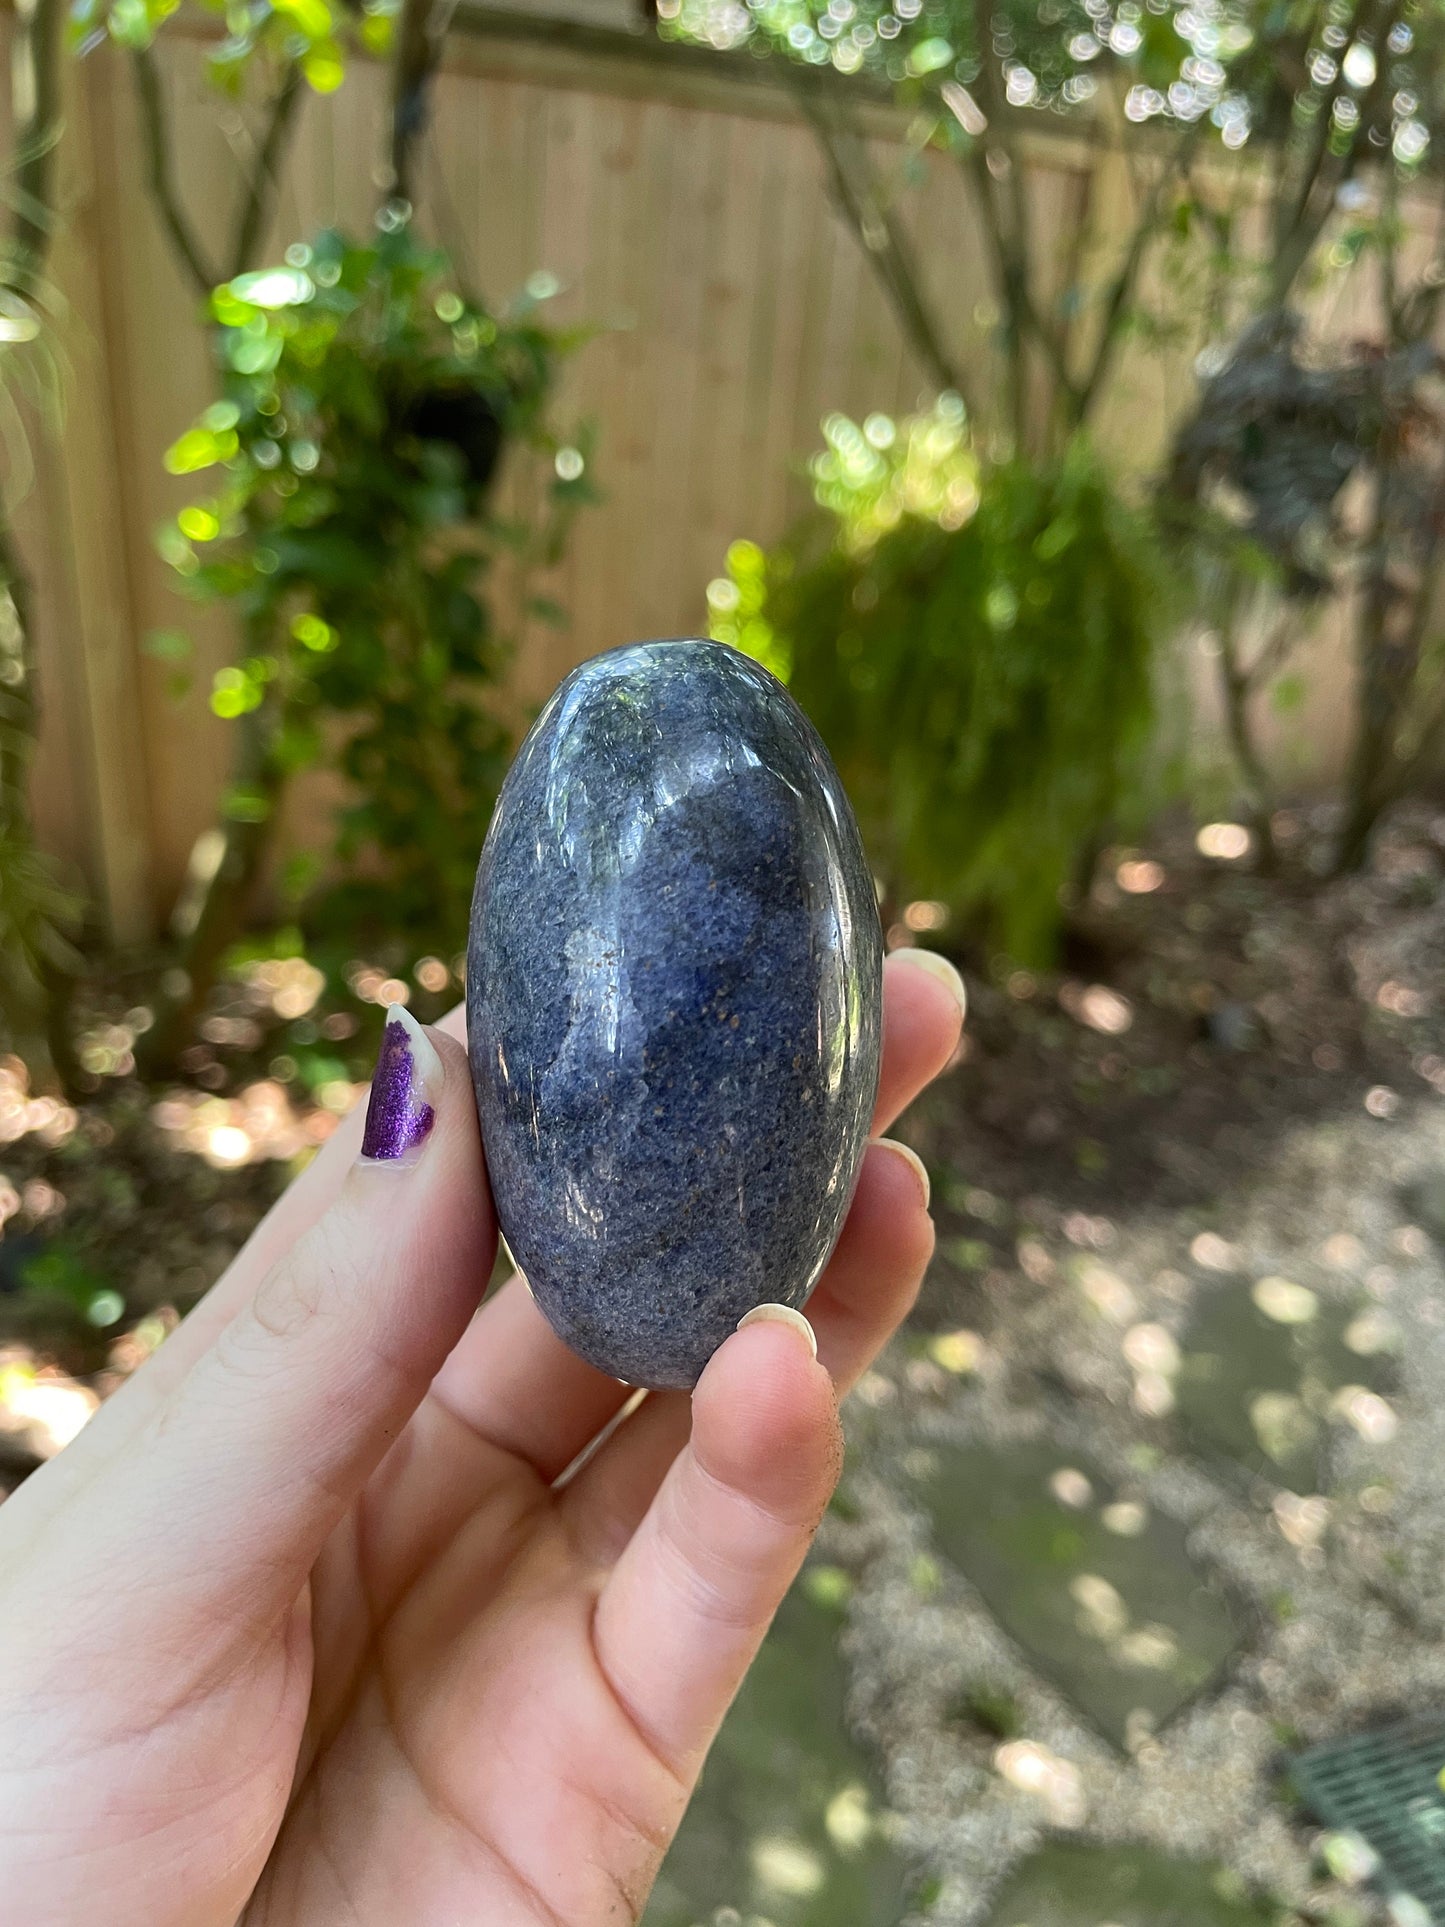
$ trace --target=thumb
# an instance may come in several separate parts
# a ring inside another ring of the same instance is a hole
[[[476,1307],[492,1266],[495,1229],[464,1052],[453,1039],[424,1029],[399,1005],[389,1010],[361,1150],[330,1210],[264,1278],[253,1296],[154,1413],[126,1454],[122,1494],[109,1482],[108,1503],[124,1516],[129,1570],[149,1564],[168,1617],[214,1614],[218,1633],[240,1613],[257,1625],[268,1624],[290,1605],[326,1537],[412,1414]]]
[[[713,1356],[693,1393],[691,1434],[601,1590],[592,1638],[598,1664],[617,1698],[652,1750],[687,1785],[692,1779],[818,1527],[842,1465],[842,1439],[834,1389],[807,1318],[786,1306],[757,1307]]]

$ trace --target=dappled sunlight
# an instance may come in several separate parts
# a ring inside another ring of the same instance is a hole
[[[1022,1739],[1003,1743],[994,1754],[994,1764],[1000,1776],[1021,1791],[1034,1796],[1040,1801],[1050,1822],[1058,1827],[1075,1828],[1082,1824],[1087,1812],[1087,1804],[1082,1779],[1077,1767],[1040,1742]]]
[[[1137,895],[1149,894],[1163,887],[1167,879],[1167,873],[1161,864],[1151,859],[1126,859],[1119,863],[1115,872],[1115,879],[1120,889],[1128,894]]]
[[[1241,824],[1230,822],[1216,822],[1203,825],[1197,832],[1195,840],[1197,849],[1202,856],[1216,861],[1237,862],[1248,856],[1253,845],[1249,830]]]
[[[364,1094],[387,1008],[433,1023],[461,998],[474,861],[525,711],[576,659],[637,633],[709,632],[784,679],[854,799],[888,952],[928,945],[967,976],[967,1034],[897,1127],[925,1161],[937,1242],[915,1310],[859,1376],[838,1490],[719,1738],[647,1915],[651,1927],[1153,1927],[1363,1922],[1389,1857],[1286,1794],[1289,1765],[1324,1738],[1445,1699],[1438,1595],[1445,1446],[1445,809],[1436,793],[1444,720],[1440,173],[1442,20],[1426,9],[1279,11],[1221,1],[657,0],[631,22],[457,21],[535,43],[406,90],[383,0],[355,10],[231,12],[215,45],[160,40],[162,166],[134,166],[135,113],[101,116],[66,169],[147,184],[200,324],[181,354],[174,275],[101,274],[120,334],[82,375],[84,418],[119,422],[119,492],[150,506],[119,529],[38,488],[0,570],[0,694],[40,708],[5,767],[35,770],[40,832],[85,869],[26,925],[4,868],[0,928],[27,1059],[0,1058],[0,1497],[73,1440],[103,1400],[152,1357]],[[395,106],[391,160],[330,170],[361,194],[362,237],[277,233],[315,194],[329,121],[270,146],[262,92],[340,86],[356,42],[377,62],[337,141]],[[130,544],[162,515],[160,545],[182,630],[135,635]],[[167,14],[80,0],[81,41],[114,40],[141,75]],[[647,1149],[701,1210],[727,1157],[715,1134],[672,1146],[661,1123]],[[569,1184],[606,1232],[611,1182],[589,1084]],[[41,353],[65,306],[0,289],[0,346]],[[733,959],[681,957],[669,1025],[725,982]],[[598,980],[610,961],[540,904],[538,941]],[[196,142],[221,126],[241,173],[221,201]],[[1438,1850],[1436,1760],[1410,1822]],[[837,1290],[815,1301],[823,1361],[835,1363]],[[462,290],[510,276],[518,293],[493,311]],[[648,1318],[696,1317],[665,1276]],[[567,552],[571,512],[601,497],[585,546]],[[675,1074],[643,1052],[637,1102]],[[230,245],[255,165],[255,234]],[[798,1189],[776,1157],[758,1180],[785,1202]],[[66,664],[85,656],[90,701],[69,700]],[[207,111],[196,61],[232,90]],[[561,33],[567,86],[542,73]],[[399,150],[425,137],[426,184]]]
[[[29,1074],[19,1058],[8,1056],[0,1059],[0,1144],[9,1144],[33,1133],[47,1146],[58,1148],[68,1142],[75,1131],[78,1119],[75,1109],[51,1096],[30,1094]]]
[[[1059,987],[1058,1000],[1060,1007],[1086,1027],[1106,1036],[1120,1036],[1129,1030],[1133,1021],[1133,1010],[1127,998],[1101,984],[1083,985],[1067,981]]]
[[[218,1170],[268,1160],[292,1161],[309,1155],[330,1136],[340,1118],[350,1110],[366,1085],[335,1077],[321,1084],[314,1093],[315,1104],[298,1105],[285,1086],[273,1079],[260,1079],[244,1087],[232,1097],[213,1096],[190,1090],[173,1090],[152,1105],[151,1118],[175,1148],[197,1155]]]
[[[240,972],[241,981],[258,992],[275,1016],[284,1021],[299,1019],[313,1010],[325,987],[325,974],[302,957],[268,959],[243,966]]]
[[[960,1329],[935,1335],[930,1339],[928,1348],[931,1359],[945,1371],[957,1376],[979,1372],[985,1361],[987,1349],[980,1335],[972,1330]]]
[[[1307,1324],[1315,1317],[1319,1307],[1318,1296],[1306,1288],[1282,1277],[1268,1276],[1257,1281],[1251,1293],[1254,1304],[1267,1317],[1280,1324],[1291,1325]]]
[[[0,1431],[41,1460],[52,1458],[78,1434],[101,1403],[96,1392],[59,1369],[40,1362],[23,1346],[0,1347]]]

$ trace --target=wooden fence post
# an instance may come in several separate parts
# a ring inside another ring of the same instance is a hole
[[[40,609],[40,680],[52,703],[64,706],[81,853],[106,935],[119,946],[142,942],[155,932],[143,719],[138,687],[139,643],[128,544],[134,534],[125,501],[131,447],[116,381],[123,321],[111,276],[114,249],[128,245],[118,198],[110,94],[119,79],[115,57],[106,49],[67,65],[65,135],[61,150],[62,228],[55,245],[52,272],[65,304],[60,337],[65,376],[60,429],[36,436],[37,519],[43,526],[43,572],[51,588]]]

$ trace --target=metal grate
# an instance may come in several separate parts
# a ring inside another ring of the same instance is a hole
[[[1408,1893],[1427,1908],[1436,1927],[1445,1927],[1445,1792],[1439,1778],[1445,1766],[1445,1715],[1424,1715],[1348,1740],[1325,1743],[1294,1760],[1290,1775],[1305,1805],[1329,1828],[1361,1834],[1380,1857],[1382,1883],[1392,1891]]]

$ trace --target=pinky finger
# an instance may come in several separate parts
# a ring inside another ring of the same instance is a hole
[[[760,1319],[731,1337],[714,1356],[693,1394],[691,1440],[674,1461],[636,1532],[611,1571],[598,1601],[595,1626],[597,1659],[615,1696],[650,1747],[685,1784],[690,1783],[812,1540],[842,1466],[842,1442],[832,1381],[814,1355],[803,1319],[786,1323]]]

